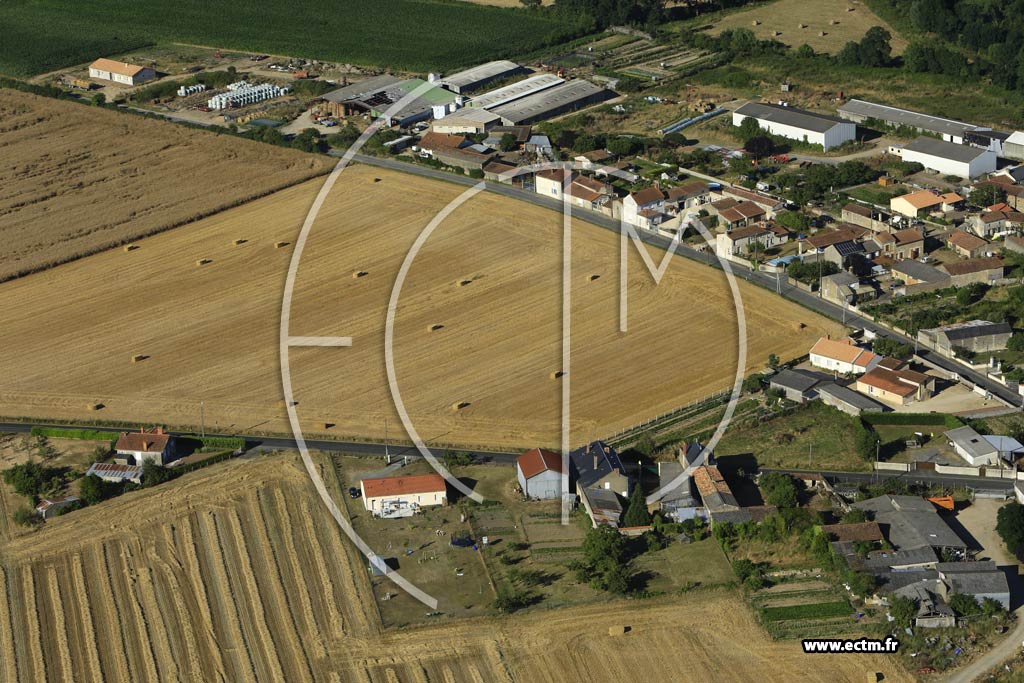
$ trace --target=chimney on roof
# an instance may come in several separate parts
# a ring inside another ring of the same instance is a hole
[[[163,430],[162,426],[159,426],[155,428],[155,434],[159,435],[163,435]]]

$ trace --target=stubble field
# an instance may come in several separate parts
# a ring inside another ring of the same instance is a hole
[[[274,248],[277,242],[293,243],[320,182],[311,182],[143,241],[135,251],[113,250],[0,285],[0,308],[22,311],[0,329],[0,414],[57,418],[120,420],[198,426],[200,401],[205,402],[206,428],[214,431],[287,432],[278,358],[280,305],[291,248]],[[561,351],[561,215],[484,192],[454,212],[436,231],[412,264],[397,307],[394,353],[397,383],[413,422],[428,443],[517,447],[558,443]],[[345,171],[321,212],[299,267],[289,332],[293,335],[352,335],[352,348],[292,348],[290,365],[299,415],[307,432],[344,437],[381,438],[388,419],[393,440],[400,431],[385,372],[383,334],[387,306],[399,266],[418,233],[460,189],[444,183],[360,166]],[[572,439],[581,441],[605,435],[732,385],[737,355],[735,310],[723,276],[701,265],[676,257],[657,287],[634,249],[629,258],[629,333],[618,333],[618,235],[575,221],[572,252]],[[773,294],[741,283],[748,330],[748,371],[762,369],[769,352],[785,359],[803,354],[819,335],[838,332],[838,326]]]
[[[748,28],[761,40],[777,40],[794,48],[807,43],[817,52],[832,54],[838,53],[848,41],[859,41],[871,26],[881,26],[892,35],[891,45],[893,54],[901,54],[908,43],[894,29],[874,13],[865,3],[858,0],[816,0],[810,3],[805,0],[779,0],[762,4],[751,9],[731,13],[714,22],[714,26],[709,32],[716,35],[727,29]]]
[[[429,627],[382,630],[364,564],[320,506],[296,456],[282,455],[228,462],[192,473],[154,490],[139,491],[51,521],[36,533],[20,533],[0,550],[0,676],[11,681],[282,680],[393,682],[639,680],[788,682],[818,680],[861,683],[868,671],[884,672],[886,681],[910,681],[890,657],[861,655],[815,656],[812,667],[797,642],[771,642],[734,592],[706,591],[641,603],[610,603],[554,611],[537,610],[507,618],[437,619]],[[631,625],[629,634],[613,639],[607,631],[611,625]],[[337,496],[337,483],[327,476],[329,488]]]
[[[228,136],[188,129],[131,115],[0,88],[0,202],[0,281],[85,255],[200,218],[323,173],[331,164],[324,158]]]

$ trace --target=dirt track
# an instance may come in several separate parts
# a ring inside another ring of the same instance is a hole
[[[277,242],[293,243],[320,181],[314,181],[140,242],[136,251],[113,250],[0,285],[0,307],[23,312],[0,329],[1,415],[66,419],[122,420],[199,427],[199,403],[204,400],[208,430],[288,432],[283,408],[278,355],[280,305],[291,248],[274,248]],[[515,447],[558,444],[560,382],[550,376],[560,367],[561,230],[559,213],[485,193],[455,211],[436,231],[412,264],[398,304],[395,333],[396,376],[412,420],[428,443]],[[292,349],[291,370],[300,417],[308,434],[382,438],[387,418],[393,439],[404,436],[387,387],[383,348],[384,317],[398,268],[420,230],[461,190],[449,184],[356,166],[343,174],[313,229],[299,268],[290,329],[292,335],[352,335],[352,349]],[[722,275],[677,257],[657,287],[634,249],[629,258],[630,332],[618,333],[618,236],[578,221],[573,232],[572,440],[576,442],[608,434],[728,387],[735,371],[737,344],[733,304]],[[748,372],[762,369],[770,352],[787,359],[804,353],[819,335],[838,332],[839,326],[770,293],[741,283],[748,325]]]
[[[34,681],[245,680],[295,680],[379,682],[606,681],[828,681],[862,683],[866,670],[885,672],[887,682],[911,680],[884,657],[844,656],[807,658],[795,642],[774,643],[758,628],[748,608],[731,592],[696,591],[684,597],[645,602],[617,602],[563,610],[540,610],[513,617],[434,622],[430,627],[382,632],[363,563],[320,507],[295,455],[219,464],[155,489],[136,492],[50,522],[37,533],[18,536],[0,554],[0,667],[4,680]],[[610,638],[607,627],[626,623],[633,628],[625,637]]]

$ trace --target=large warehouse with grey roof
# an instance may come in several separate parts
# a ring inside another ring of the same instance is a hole
[[[566,82],[495,108],[491,111],[501,116],[505,125],[516,125],[532,123],[609,99],[615,96],[613,92],[584,80],[579,79]]]
[[[856,139],[856,124],[839,118],[782,105],[754,102],[749,102],[733,112],[733,126],[740,126],[746,118],[756,119],[760,127],[772,134],[821,146],[826,151]]]

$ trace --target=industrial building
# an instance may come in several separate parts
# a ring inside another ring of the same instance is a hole
[[[1005,322],[993,322],[982,320],[972,320],[942,327],[918,330],[918,339],[922,344],[944,355],[953,356],[955,348],[962,348],[975,353],[988,353],[1005,349],[1013,332],[1009,324]]]
[[[521,98],[529,96],[564,83],[564,79],[552,74],[539,74],[514,83],[482,94],[469,100],[468,106],[476,108],[490,109],[504,105]]]
[[[500,116],[485,109],[464,108],[435,121],[430,128],[435,132],[443,134],[480,134],[488,132],[488,130],[501,122]]]
[[[921,163],[925,168],[942,174],[965,178],[974,178],[996,170],[998,154],[986,149],[940,140],[930,137],[920,137],[902,147],[894,147],[890,150],[905,161]]]
[[[494,81],[527,72],[522,66],[514,62],[506,60],[499,60],[486,63],[436,80],[441,86],[455,93],[463,94],[480,88]]]
[[[837,112],[841,118],[858,123],[863,123],[873,120],[895,127],[905,126],[921,132],[940,135],[944,141],[963,145],[967,131],[977,129],[973,125],[965,123],[856,99],[852,99],[838,108]]]
[[[753,102],[749,102],[733,112],[733,126],[740,126],[746,118],[752,118],[758,121],[760,127],[772,134],[813,144],[821,145],[825,151],[856,139],[856,125],[833,116],[826,115],[781,105]]]
[[[427,82],[419,78],[399,79],[385,74],[329,92],[322,96],[320,106],[327,114],[340,117],[356,114],[368,114],[376,118],[384,117],[391,106]],[[399,110],[388,117],[384,124],[405,127],[432,117],[438,118],[457,109],[462,103],[462,97],[432,83],[429,88]]]
[[[149,67],[134,65],[105,58],[99,58],[89,66],[89,78],[109,81],[124,85],[138,85],[156,78],[156,71]]]
[[[615,97],[615,93],[584,80],[572,80],[491,109],[501,116],[505,125],[518,125],[536,122],[607,100]]]
[[[1024,161],[1024,132],[1017,131],[1012,133],[1003,141],[1002,150],[1002,156],[1019,161]]]

